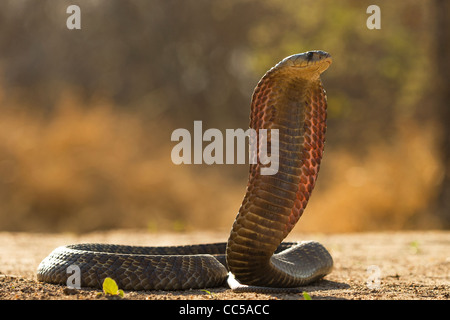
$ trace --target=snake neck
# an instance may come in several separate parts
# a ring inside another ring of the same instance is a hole
[[[273,286],[283,286],[291,279],[271,263],[270,259],[278,246],[293,228],[305,209],[316,181],[324,148],[326,125],[326,95],[319,78],[308,79],[285,72],[281,73],[271,69],[260,81],[255,89],[252,100],[250,126],[258,132],[261,129],[278,129],[279,146],[278,171],[273,175],[261,175],[261,168],[265,166],[258,163],[250,166],[249,179],[245,196],[233,226],[227,246],[227,262],[229,269],[240,282],[247,284]],[[271,149],[270,138],[270,130],[269,130],[267,150]],[[260,151],[263,141],[257,143],[258,156]]]

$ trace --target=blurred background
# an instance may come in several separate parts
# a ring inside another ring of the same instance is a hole
[[[247,181],[248,165],[174,165],[171,160],[172,130],[185,128],[192,132],[194,120],[203,120],[203,129],[248,128],[251,94],[257,82],[269,68],[288,55],[318,49],[328,51],[335,61],[322,77],[328,96],[328,130],[324,157],[316,188],[296,230],[312,232],[344,232],[382,230],[443,229],[450,227],[450,205],[449,2],[444,0],[369,1],[269,0],[135,0],[131,1],[109,0],[62,1],[42,0],[1,0],[0,23],[0,230],[47,232],[84,232],[121,228],[138,228],[152,231],[230,230],[243,197]],[[71,3],[81,7],[81,30],[68,30],[66,9]],[[377,3],[381,10],[381,30],[368,30],[366,7]]]

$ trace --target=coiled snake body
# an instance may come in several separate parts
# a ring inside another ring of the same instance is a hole
[[[328,53],[321,51],[312,51],[286,57],[265,74],[256,87],[252,98],[250,127],[256,130],[265,129],[278,129],[279,145],[278,171],[271,175],[261,175],[261,168],[269,166],[258,163],[250,165],[247,190],[227,243],[163,247],[145,247],[97,244],[82,244],[59,247],[40,263],[36,277],[41,281],[64,284],[70,275],[67,271],[69,266],[76,265],[80,268],[81,287],[100,287],[104,278],[112,277],[120,288],[128,290],[173,290],[211,287],[224,285],[229,271],[243,285],[281,288],[299,287],[320,279],[331,271],[333,263],[331,256],[321,244],[312,241],[297,243],[282,243],[303,213],[315,184],[323,152],[326,127],[326,97],[319,75],[328,68],[332,60]],[[269,130],[266,149],[270,150],[271,135]],[[258,154],[261,145],[264,141],[257,141]]]

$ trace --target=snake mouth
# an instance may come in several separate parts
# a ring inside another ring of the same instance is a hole
[[[303,53],[297,54],[292,55],[282,60],[278,65],[278,67],[292,67],[297,69],[301,69],[304,71],[308,69],[312,71],[318,71],[321,73],[327,69],[332,63],[332,58],[330,54],[324,51],[318,50],[314,50]]]

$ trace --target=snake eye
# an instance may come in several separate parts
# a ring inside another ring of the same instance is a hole
[[[307,53],[307,60],[310,61],[311,61],[314,55],[314,52],[311,51]]]

